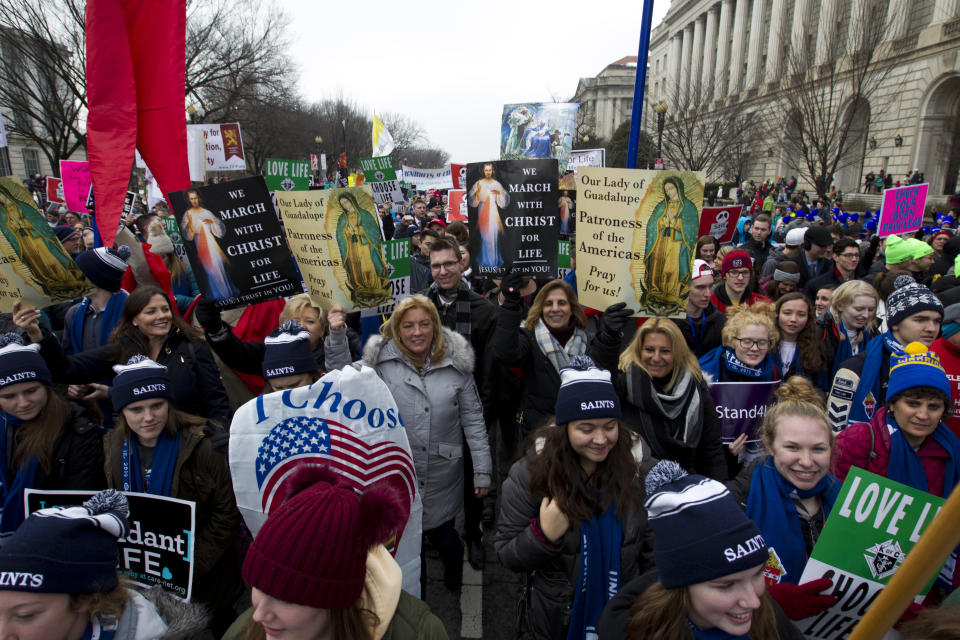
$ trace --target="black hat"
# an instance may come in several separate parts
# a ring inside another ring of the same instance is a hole
[[[66,225],[58,225],[53,228],[54,232],[61,244],[73,237],[78,235],[78,232],[72,226]]]
[[[14,333],[0,334],[0,389],[8,385],[26,382],[41,382],[49,385],[53,383],[51,373],[44,360],[39,354],[40,345],[36,343],[25,345],[22,337]]]
[[[134,355],[128,361],[126,365],[116,365],[112,368],[118,374],[114,377],[110,393],[114,410],[118,412],[131,403],[142,400],[153,398],[159,398],[174,399],[165,367],[142,355]]]
[[[127,267],[127,261],[132,253],[128,246],[121,246],[117,249],[102,247],[81,252],[75,258],[76,264],[91,282],[97,287],[113,293],[118,292],[121,288],[122,279]]]
[[[317,371],[319,367],[313,355],[309,339],[310,335],[297,321],[287,320],[264,340],[265,352],[262,366],[263,370],[263,377],[268,380],[280,377],[300,375]]]
[[[834,244],[834,240],[830,232],[826,227],[820,226],[813,226],[808,228],[804,236],[804,244],[808,247],[812,245],[823,247],[829,246]]]

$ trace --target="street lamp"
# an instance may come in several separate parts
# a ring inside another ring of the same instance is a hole
[[[872,136],[869,140],[869,146],[871,150],[873,150],[877,149],[878,145],[878,141],[877,141],[876,137]]]
[[[316,184],[319,185],[322,183],[322,144],[323,140],[321,136],[317,135],[319,136],[315,136],[314,141],[316,146],[317,164],[317,175]]]
[[[894,145],[897,147],[902,147],[903,143],[903,137],[898,134],[897,134],[894,139]]]
[[[662,137],[665,121],[665,116],[668,110],[668,104],[664,101],[660,101],[654,108],[657,115],[658,144],[657,151],[657,158],[662,158]]]

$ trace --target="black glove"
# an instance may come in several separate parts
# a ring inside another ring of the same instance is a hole
[[[879,246],[880,238],[879,236],[875,235],[870,239],[870,240],[869,244],[870,248],[875,249]]]
[[[199,297],[194,310],[194,314],[200,324],[208,334],[217,334],[222,328],[223,324],[219,311],[216,307],[214,302],[203,297]]]
[[[501,292],[504,296],[505,300],[518,302],[521,298],[521,292],[523,285],[527,278],[519,272],[514,271],[512,265],[504,275],[502,279],[500,288]]]
[[[608,307],[603,313],[600,319],[600,331],[607,336],[613,338],[618,339],[622,337],[623,333],[623,328],[633,313],[631,309],[627,308],[625,302],[619,302]]]
[[[212,447],[215,452],[226,455],[228,450],[230,435],[227,430],[211,422],[206,422],[203,427],[203,432],[205,436],[209,438]]]

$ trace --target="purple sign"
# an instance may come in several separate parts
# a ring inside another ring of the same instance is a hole
[[[885,190],[878,224],[877,235],[882,237],[916,231],[922,227],[924,210],[928,191],[929,184],[919,184]]]
[[[716,408],[716,413],[721,425],[722,442],[729,445],[742,434],[748,434],[747,444],[758,444],[760,440],[759,427],[769,407],[773,402],[773,394],[780,382],[715,382],[710,384],[710,392]]]

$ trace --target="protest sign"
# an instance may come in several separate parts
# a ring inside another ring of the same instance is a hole
[[[138,193],[131,191],[126,192],[126,193],[122,210],[122,220],[126,220],[130,219],[131,214],[134,210],[135,206],[139,200]]]
[[[699,236],[712,235],[721,243],[727,243],[731,242],[736,229],[737,223],[743,208],[742,204],[717,207],[703,207],[700,221]]]
[[[76,161],[60,160],[60,169],[64,200],[69,211],[88,213],[91,211],[86,207],[87,198],[92,185],[92,180],[88,163],[84,161]]]
[[[416,168],[403,165],[402,167],[403,175],[402,180],[415,186],[418,191],[425,191],[429,189],[448,189],[453,188],[452,175],[450,166],[443,168],[430,169]]]
[[[268,158],[265,161],[264,177],[268,190],[273,191],[303,191],[309,188],[311,175],[309,162],[305,161]]]
[[[263,178],[257,176],[171,193],[169,197],[193,271],[204,297],[214,301],[218,309],[229,309],[300,293],[302,288],[296,267],[283,239],[283,233]]]
[[[420,547],[422,508],[409,435],[400,419],[398,408],[388,388],[372,368],[364,367],[358,370],[350,366],[328,373],[312,385],[268,394],[249,401],[237,410],[230,428],[229,462],[237,504],[250,531],[256,535],[272,508],[284,502],[287,489],[285,482],[299,464],[310,463],[328,466],[347,480],[352,488],[361,490],[374,483],[387,483],[402,500],[401,508],[409,515],[406,525],[387,546],[402,568],[403,588],[419,595]],[[297,199],[303,195],[282,194]],[[427,441],[417,444],[426,448]]]
[[[566,169],[571,151],[576,124],[576,118],[579,105],[575,103],[521,103],[504,105],[500,133],[500,160],[507,160],[525,158],[553,158],[558,160],[558,167]]]
[[[835,605],[817,616],[798,621],[797,625],[807,639],[834,640],[846,638],[893,575],[943,505],[943,499],[852,466],[799,580],[800,584],[825,577],[833,581],[833,587],[825,592],[839,598]],[[919,603],[934,583],[932,578],[915,599]]]
[[[542,279],[554,279],[557,272],[557,242],[559,238],[558,183],[557,162],[551,159],[541,160],[516,160],[467,164],[468,185],[467,200],[469,222],[471,263],[476,274],[486,277],[500,277],[510,267],[523,274]]]
[[[9,313],[18,299],[30,307],[43,308],[54,302],[73,300],[93,292],[94,288],[67,253],[42,214],[30,193],[15,179],[3,176],[0,180],[0,312]]]
[[[464,190],[467,188],[466,175],[466,165],[462,164],[451,164],[451,169],[452,181],[454,189],[460,189]]]
[[[163,222],[166,233],[170,238],[174,248],[174,251],[178,258],[189,265],[189,261],[187,254],[176,218],[172,216],[159,216],[159,219]]]
[[[384,243],[384,256],[387,262],[387,269],[390,279],[390,285],[392,301],[380,306],[362,310],[361,316],[366,317],[390,314],[395,306],[399,301],[413,293],[410,289],[410,240],[405,238],[397,240],[388,241]]]
[[[453,189],[448,192],[448,204],[450,209],[447,218],[447,222],[457,221],[461,221],[465,223],[468,221],[468,211],[466,201],[466,193],[465,189]]]
[[[881,210],[878,222],[877,233],[879,237],[916,231],[922,227],[924,210],[929,186],[928,184],[920,184],[884,190]]]
[[[277,192],[276,196],[291,250],[299,266],[313,304],[328,310],[335,305],[341,305],[350,311],[390,304],[393,300],[388,263],[384,255],[384,243],[375,204],[369,185],[358,187],[291,193]]]
[[[572,191],[576,191],[576,176],[573,171],[569,171],[562,175],[559,181],[559,187],[561,191],[565,190]]]
[[[602,309],[621,300],[639,316],[657,316],[684,317],[693,259],[699,230],[705,175],[701,172],[658,171],[580,167],[577,179],[576,251],[579,301],[587,307]]]
[[[760,443],[759,427],[768,409],[773,403],[773,395],[780,382],[711,382],[710,393],[715,406],[716,415],[721,427],[721,436],[723,444],[730,444],[742,434],[748,434],[747,445],[756,445]]]
[[[369,184],[377,204],[390,204],[403,202],[404,198],[397,179],[390,155],[368,158],[361,158],[360,162],[365,184]]]
[[[574,150],[570,152],[566,169],[571,171],[582,166],[605,167],[605,149],[598,149]]]
[[[195,502],[151,494],[124,492],[128,500],[130,533],[119,541],[119,573],[136,585],[147,588],[159,586],[167,592],[184,600],[189,600],[192,594],[196,520],[195,519]],[[24,489],[25,511],[28,515],[40,509],[62,506],[66,507],[80,505],[96,493],[91,491],[69,491]]]
[[[65,203],[62,183],[61,179],[50,177],[46,177],[46,198],[48,202],[63,204]]]
[[[205,159],[205,170],[213,171],[246,170],[246,165],[241,133],[239,123],[226,123],[222,124],[205,124],[187,125],[188,137],[191,131],[201,133],[204,139]]]
[[[560,240],[558,243],[558,278],[562,279],[571,271],[571,242],[567,240]]]

